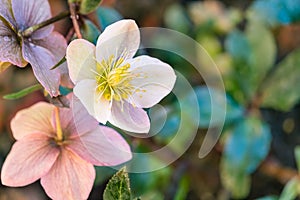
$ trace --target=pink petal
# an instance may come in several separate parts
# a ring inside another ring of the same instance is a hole
[[[24,41],[22,50],[24,58],[31,64],[34,73],[39,82],[44,86],[48,93],[52,96],[58,96],[59,92],[58,90],[60,81],[60,76],[58,72],[50,69],[57,63],[55,61],[57,60],[53,54],[47,49],[43,47],[39,46],[36,45],[27,41]]]
[[[95,129],[99,126],[99,122],[90,115],[89,115],[87,111],[81,103],[80,100],[75,97],[74,96],[71,100],[70,105],[71,109],[63,108],[60,109],[60,116],[62,129],[65,130],[65,134],[70,134],[70,135],[66,137],[70,138],[77,137],[83,134],[85,134]]]
[[[124,58],[122,59],[132,58],[138,50],[140,42],[140,33],[137,25],[134,20],[121,20],[108,26],[100,36],[99,36],[96,47],[96,57],[97,61],[101,63],[102,59],[107,61],[113,55],[115,59]]]
[[[120,134],[111,128],[103,126],[99,126],[96,129],[73,140],[67,148],[69,148],[84,159],[91,163],[95,165],[102,166],[114,166],[126,162],[132,158],[132,156],[129,145],[127,143]]]
[[[51,198],[55,200],[69,199],[80,200],[87,199],[92,188],[94,182],[95,176],[95,171],[93,165],[83,160],[78,156],[70,151],[66,149],[62,149],[61,153],[57,160],[49,172],[45,176],[41,178],[41,183],[47,194]]]
[[[12,8],[15,20],[16,20],[18,29],[22,31],[29,27],[42,22],[50,18],[51,18],[51,13],[50,6],[48,2],[48,0],[40,0],[36,1],[28,0],[11,0]],[[53,25],[50,25],[45,27],[34,32],[32,36],[30,37],[33,39],[40,39],[45,37],[49,35],[52,31],[54,27]]]
[[[30,134],[15,143],[6,159],[2,168],[1,177],[2,182],[4,185],[16,187],[20,186],[24,186],[34,182],[46,174],[50,169],[59,155],[59,149],[51,145],[49,141],[49,137],[42,135],[34,134]]]
[[[138,133],[148,133],[150,128],[150,122],[147,114],[143,109],[136,107],[132,106],[132,105],[126,102],[122,103],[117,101],[114,101],[112,107],[112,113],[109,119],[109,122],[115,126],[127,131]]]
[[[93,116],[95,118],[100,122],[104,124],[106,123],[110,115],[111,114],[109,101],[105,100],[105,99],[100,97],[96,92],[96,89],[97,85],[95,80],[88,79],[80,81],[78,84],[76,84],[73,90],[75,95],[81,102],[87,110],[89,114]]]
[[[28,63],[23,59],[20,45],[16,38],[15,33],[2,22],[2,20],[0,20],[0,61],[5,62],[9,62],[15,65],[22,67],[26,65]]]
[[[54,62],[53,66],[59,62],[66,54],[67,43],[65,39],[60,33],[56,32],[52,32],[51,35],[41,40],[36,40],[35,43],[36,45],[41,46],[50,51],[53,56]],[[69,77],[68,67],[66,62],[62,64],[55,70],[53,70],[60,74],[61,78],[61,85],[71,88],[73,87],[73,84]]]
[[[130,61],[131,65],[130,69],[132,74],[137,74],[139,78],[133,79],[131,83],[136,89],[130,98],[130,102],[138,107],[147,108],[151,107],[156,104],[160,102],[163,98],[171,92],[174,86],[176,80],[176,76],[174,71],[171,66],[155,58],[148,56],[140,56],[135,58]]]
[[[26,109],[24,109],[18,112],[11,122],[11,127],[13,135],[16,140],[20,140],[24,137],[34,133],[39,134],[45,135],[51,137],[54,132],[55,134],[55,131],[52,126],[51,119],[54,106],[45,102],[39,102],[30,107]]]
[[[78,40],[73,40],[69,45],[67,49],[66,56],[71,80],[76,84],[78,82],[85,79],[94,79],[96,74],[92,71],[95,71],[96,67],[95,54],[95,48],[94,44],[91,43],[86,40],[80,39],[76,39]]]

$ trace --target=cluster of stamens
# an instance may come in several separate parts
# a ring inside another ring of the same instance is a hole
[[[109,101],[116,100],[121,102],[126,99],[130,98],[135,88],[131,85],[131,81],[136,75],[129,72],[130,64],[124,62],[124,58],[122,57],[116,59],[113,55],[107,60],[103,60],[99,63],[97,62],[96,70],[95,74],[96,74],[95,78],[97,83],[97,91],[99,95],[99,98],[104,98]]]

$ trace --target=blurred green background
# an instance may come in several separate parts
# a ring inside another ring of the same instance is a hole
[[[200,120],[198,133],[192,144],[180,159],[163,169],[150,173],[130,174],[131,189],[134,195],[144,200],[158,200],[162,199],[189,200],[263,199],[267,200],[276,199],[285,200],[296,199],[300,192],[299,166],[300,162],[300,103],[300,2],[296,0],[226,0],[222,1],[212,0],[203,1],[147,0],[103,0],[99,8],[93,13],[81,18],[81,24],[83,37],[94,43],[101,31],[108,25],[123,18],[131,18],[136,20],[140,27],[163,27],[175,30],[187,35],[202,45],[218,67],[223,79],[226,91],[227,106],[225,123],[220,140],[207,157],[198,159],[198,153],[210,121],[212,104],[218,108],[218,99],[210,101],[210,95],[203,79],[187,61],[172,53],[151,49],[143,52],[167,62],[185,77],[194,88],[200,110]],[[162,129],[153,137],[144,139],[134,138],[124,134],[134,152],[149,152],[164,146],[178,133],[181,111],[188,117],[188,123],[193,124],[193,116],[188,114],[196,105],[191,104],[182,111],[174,95],[170,95],[160,103],[168,111],[166,121]],[[14,141],[11,135],[10,121],[17,111],[45,99],[41,91],[31,94],[19,100],[10,101],[0,98],[0,167]],[[37,83],[30,68],[22,69],[11,67],[0,74],[0,96],[11,93]],[[38,182],[23,188],[8,188],[0,185],[0,200],[42,200],[47,198]],[[108,180],[117,171],[104,167],[96,167],[97,175],[94,187],[89,199],[94,200],[102,199],[103,191]],[[170,43],[164,38],[157,36],[154,41],[162,45],[191,52],[202,68],[210,70],[211,62],[203,52],[192,46],[183,50],[181,44]],[[165,162],[163,158],[143,158],[138,158],[130,165],[143,165],[147,167]],[[53,15],[67,9],[67,2],[63,0],[50,0]],[[183,130],[181,140],[169,148],[170,153],[178,154],[189,138],[183,136],[187,130]],[[71,24],[69,19],[56,23],[56,29],[67,36]],[[150,113],[152,122],[161,118]],[[215,88],[210,88],[215,94],[221,93]],[[218,127],[220,122],[214,121],[214,126]],[[187,93],[185,98],[189,99],[191,94]]]

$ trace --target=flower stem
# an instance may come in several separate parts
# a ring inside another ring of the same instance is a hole
[[[56,127],[57,141],[63,141],[63,133],[61,127],[61,123],[60,119],[59,108],[57,107],[55,107],[55,115]]]
[[[62,12],[56,16],[40,23],[38,24],[32,25],[34,26],[29,27],[22,32],[22,36],[27,37],[28,37],[34,32],[37,30],[49,25],[55,22],[65,18],[69,16],[70,14],[70,12],[68,11],[64,11]]]
[[[79,39],[82,39],[82,35],[80,31],[80,28],[78,23],[78,19],[79,17],[76,12],[76,4],[74,3],[69,3],[69,5],[71,16],[72,21],[74,29],[76,34]]]

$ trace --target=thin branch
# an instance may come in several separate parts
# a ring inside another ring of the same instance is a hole
[[[81,39],[83,38],[81,32],[80,33],[80,28],[78,22],[79,15],[76,13],[76,9],[77,7],[75,3],[69,3],[69,5],[71,16],[72,21],[75,32],[78,38]]]

